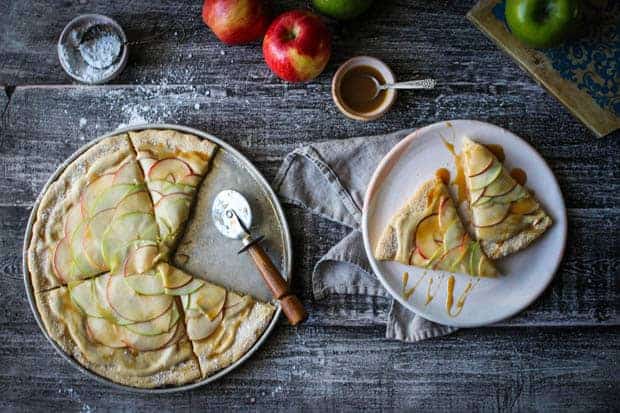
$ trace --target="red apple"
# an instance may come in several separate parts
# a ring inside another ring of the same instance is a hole
[[[319,17],[309,12],[298,10],[284,13],[277,17],[269,27],[263,41],[263,52],[266,63],[275,74],[286,81],[297,82],[307,81],[316,77],[323,71],[330,57],[331,46],[330,35],[328,30]]]
[[[264,34],[269,23],[269,20],[264,6],[262,0],[204,0],[202,15],[204,22],[215,34],[221,41],[229,45],[235,45],[247,43],[257,40]]]

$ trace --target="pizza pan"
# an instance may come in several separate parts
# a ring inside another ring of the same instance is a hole
[[[292,248],[290,235],[285,216],[277,197],[264,177],[245,156],[224,141],[212,135],[190,127],[168,124],[144,124],[118,129],[95,139],[79,149],[60,165],[44,186],[35,203],[28,221],[24,241],[22,265],[26,290],[31,309],[42,332],[60,355],[82,372],[100,382],[116,388],[135,392],[156,394],[185,391],[205,385],[222,377],[235,369],[251,356],[266,340],[278,321],[281,311],[279,304],[271,295],[254,264],[247,255],[237,255],[238,241],[229,239],[219,234],[210,220],[211,201],[220,190],[234,189],[242,193],[250,202],[255,218],[251,232],[265,236],[266,240],[263,245],[275,264],[279,262],[282,274],[290,284],[292,261]],[[210,169],[200,187],[190,220],[173,261],[174,264],[196,276],[213,282],[233,290],[250,294],[260,300],[269,301],[277,308],[270,323],[262,335],[248,351],[235,363],[204,379],[182,386],[147,389],[132,387],[114,382],[87,369],[62,350],[47,333],[35,304],[33,289],[27,263],[27,252],[32,234],[32,228],[42,196],[70,163],[91,147],[104,139],[122,133],[146,129],[172,129],[212,141],[219,146]]]

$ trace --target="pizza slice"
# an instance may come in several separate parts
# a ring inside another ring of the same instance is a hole
[[[248,295],[241,295],[203,280],[201,287],[181,296],[182,307],[184,314],[188,337],[192,342],[194,352],[198,358],[203,378],[211,375],[217,371],[226,367],[237,361],[250,349],[263,333],[271,320],[275,310],[274,306],[268,303],[259,302]],[[190,276],[178,269],[168,266],[169,277],[175,277]]]
[[[207,171],[217,146],[209,141],[195,136],[170,130],[159,130],[151,129],[138,132],[130,132],[130,138],[137,153],[137,158],[142,168],[151,197],[154,204],[155,214],[160,236],[160,247],[162,251],[162,256],[167,257],[176,244],[181,235],[185,223],[188,219],[193,201],[198,187]]]
[[[500,161],[483,145],[479,144],[468,138],[464,138],[462,156],[472,222],[475,234],[484,252],[491,258],[499,258],[523,249],[540,236],[552,225],[552,221],[535,198],[532,193],[516,182]]]
[[[132,265],[141,270],[148,270],[157,259],[159,252],[157,245],[159,235],[152,204],[139,166],[127,135],[123,134],[104,140],[91,148],[66,167],[58,179],[51,184],[41,201],[33,227],[33,233],[28,252],[28,264],[35,291],[42,291],[77,280],[84,279],[109,271],[116,272],[130,260]]]
[[[468,235],[458,215],[453,201],[445,184],[438,177],[424,183],[399,211],[393,216],[381,237],[375,251],[375,257],[379,260],[389,260],[423,268],[463,273],[475,276],[493,277],[498,275],[497,270],[481,249],[480,244]]]
[[[199,365],[187,336],[179,304],[174,297],[166,295],[145,295],[132,292],[123,275],[104,274],[87,280],[73,282],[67,287],[61,287],[35,295],[36,304],[48,333],[64,352],[92,371],[116,382],[135,387],[149,388],[188,383],[201,378]]]

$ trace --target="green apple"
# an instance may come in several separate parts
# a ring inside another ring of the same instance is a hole
[[[554,46],[562,42],[576,26],[579,14],[578,0],[506,0],[505,18],[513,34],[526,45],[536,48],[544,48]]]
[[[341,19],[343,20],[355,18],[367,10],[372,3],[372,0],[313,0],[313,5],[319,12],[337,19]]]

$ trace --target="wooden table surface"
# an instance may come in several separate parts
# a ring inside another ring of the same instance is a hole
[[[416,408],[422,410],[479,410],[608,411],[620,409],[618,286],[620,258],[620,148],[618,136],[598,140],[464,18],[473,1],[379,0],[363,18],[346,23],[329,22],[333,35],[333,54],[327,69],[318,79],[306,84],[286,84],[274,77],[263,62],[260,44],[230,48],[219,43],[200,20],[201,1],[0,0],[0,177],[0,274],[5,282],[0,294],[0,410],[107,410],[256,409]],[[509,129],[530,142],[548,162],[560,182],[568,210],[569,236],[564,260],[551,286],[535,303],[515,318],[484,328],[462,330],[450,336],[410,345],[384,339],[387,301],[343,296],[317,301],[312,298],[310,277],[314,263],[349,230],[298,208],[285,206],[294,242],[294,287],[311,313],[308,322],[294,329],[282,320],[264,346],[240,368],[219,381],[193,391],[163,396],[144,396],[114,390],[85,377],[55,353],[38,328],[29,308],[22,281],[21,256],[24,229],[36,195],[59,163],[85,142],[122,124],[164,122],[188,125],[213,133],[244,152],[270,180],[286,154],[305,143],[385,132],[456,118],[484,120]],[[115,82],[102,86],[73,85],[58,63],[55,45],[62,28],[74,16],[89,12],[103,13],[118,20],[133,40],[151,38],[151,42],[133,47],[127,68]],[[337,111],[330,97],[330,79],[338,65],[350,57],[364,53],[386,60],[400,79],[431,76],[440,82],[434,91],[401,94],[395,107],[383,119],[367,124],[346,119]],[[275,11],[308,6],[306,1],[275,1]]]

